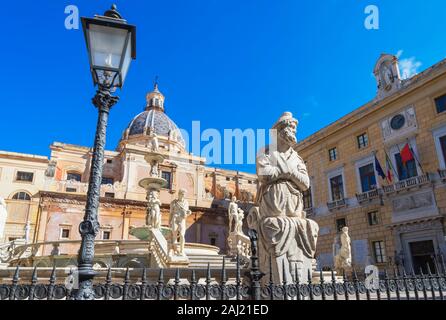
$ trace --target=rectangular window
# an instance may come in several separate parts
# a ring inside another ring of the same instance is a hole
[[[114,179],[109,177],[102,177],[102,179],[101,184],[104,185],[110,184],[113,185],[114,181]]]
[[[111,232],[109,231],[103,231],[103,240],[107,240],[111,239]]]
[[[171,189],[172,179],[172,173],[168,171],[162,171],[161,175],[163,179],[165,179],[167,182],[167,184],[165,188],[167,189]]]
[[[63,239],[69,239],[70,235],[70,229],[66,228],[65,228],[61,230],[61,233],[60,238]]]
[[[78,191],[76,190],[78,189],[70,187],[66,187],[66,192],[74,193]]]
[[[439,138],[441,148],[444,161],[445,165],[446,163],[446,136],[443,136]]]
[[[310,188],[302,193],[303,199],[304,210],[305,209],[311,208],[313,207],[312,203],[312,199],[311,186]]]
[[[443,96],[436,98],[435,101],[437,113],[441,113],[446,111],[446,95],[443,95]]]
[[[330,179],[330,185],[331,189],[332,201],[336,201],[339,200],[344,199],[343,182],[342,175],[339,175]]]
[[[359,168],[360,179],[361,181],[362,192],[368,192],[368,191],[376,189],[376,181],[374,164],[372,163],[365,166]]]
[[[112,164],[113,160],[112,162],[112,159],[107,159],[106,162],[108,164]]]
[[[400,153],[396,153],[395,156],[397,171],[399,178],[399,180],[404,180],[413,177],[417,176],[418,174],[415,160],[414,159],[409,161],[404,165],[402,161],[402,159]]]
[[[105,197],[110,198],[115,198],[115,194],[112,192],[105,192]]]
[[[346,219],[345,218],[341,218],[336,220],[336,228],[339,233],[341,231],[343,227],[347,226],[346,221]]]
[[[374,252],[375,259],[376,263],[385,263],[386,261],[386,257],[384,241],[373,241],[372,244]]]
[[[368,222],[370,226],[378,225],[379,223],[378,215],[378,211],[371,211],[373,212],[368,212]]]
[[[337,149],[336,147],[334,148],[329,149],[329,159],[330,161],[334,161],[338,158]]]
[[[358,148],[360,149],[365,148],[368,146],[368,137],[367,133],[364,133],[358,136],[357,137]]]
[[[65,179],[69,181],[72,180],[79,182],[81,181],[81,175],[77,173],[67,173],[67,179]]]
[[[210,245],[215,246],[216,244],[216,238],[215,237],[211,237],[210,240]]]
[[[18,171],[16,177],[16,181],[32,182],[33,180],[33,175],[35,175],[31,172],[28,172]]]

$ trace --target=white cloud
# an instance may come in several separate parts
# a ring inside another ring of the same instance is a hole
[[[412,77],[418,73],[418,69],[422,66],[422,64],[419,60],[418,62],[415,57],[409,57],[411,58],[407,58],[399,60],[399,64],[400,72],[402,79],[407,79]],[[402,56],[403,52],[403,50],[399,50],[396,56],[397,56],[398,59]]]

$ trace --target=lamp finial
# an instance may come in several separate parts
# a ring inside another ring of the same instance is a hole
[[[112,4],[111,9],[107,10],[104,14],[104,16],[111,18],[118,19],[122,19],[122,18],[121,14],[117,11],[117,7],[116,4]]]

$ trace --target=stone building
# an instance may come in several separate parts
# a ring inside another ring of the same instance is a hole
[[[446,253],[445,234],[446,188],[446,59],[408,79],[401,79],[397,59],[394,55],[383,54],[378,60],[374,69],[378,90],[374,99],[300,142],[296,146],[301,156],[306,160],[312,184],[311,191],[306,193],[304,200],[307,211],[319,224],[318,258],[320,266],[333,266],[332,245],[337,232],[346,224],[349,228],[352,244],[353,265],[359,268],[369,263],[382,267],[398,265],[411,269],[427,271],[427,263],[433,271],[436,262]],[[380,176],[375,161],[375,156],[386,175],[388,167],[393,177],[391,181]],[[404,162],[401,154],[407,144],[414,160]]]
[[[149,176],[151,167],[143,158],[149,152],[150,134],[155,133],[158,139],[160,152],[166,155],[166,159],[160,167],[162,177],[168,181],[168,185],[160,191],[160,199],[162,203],[162,224],[168,226],[169,204],[177,195],[177,191],[182,188],[187,190],[187,197],[193,214],[188,217],[187,226],[186,241],[214,245],[225,251],[227,234],[226,211],[227,202],[234,194],[240,201],[240,206],[248,208],[255,197],[257,188],[255,175],[241,172],[212,168],[205,165],[205,159],[186,152],[186,145],[180,130],[164,111],[164,97],[155,85],[154,91],[147,93],[145,109],[133,118],[124,132],[115,151],[105,151],[105,160],[101,193],[99,217],[101,229],[98,239],[111,240],[137,239],[128,234],[132,227],[145,225],[146,191],[138,185],[139,181]],[[0,243],[25,237],[25,227],[29,220],[29,242],[49,242],[64,241],[58,248],[58,254],[72,254],[78,251],[79,243],[70,243],[69,240],[80,240],[78,226],[83,217],[92,155],[92,150],[87,147],[55,142],[50,146],[51,154],[49,158],[45,157],[5,152],[0,152],[0,197],[6,198],[8,214],[4,235],[0,235]],[[49,254],[55,247],[50,245],[44,247],[42,254]]]

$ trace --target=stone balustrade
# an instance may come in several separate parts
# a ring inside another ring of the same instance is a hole
[[[382,194],[382,189],[374,189],[367,192],[356,194],[356,197],[359,203],[361,204],[367,202],[369,202],[380,197]]]
[[[431,183],[431,180],[428,172],[425,174],[413,177],[400,181],[397,182],[393,184],[385,186],[383,186],[383,190],[385,194],[389,194],[390,193],[404,191],[410,189],[414,187],[420,187],[428,184]]]
[[[331,210],[340,209],[347,206],[346,200],[345,199],[335,200],[337,201],[328,202],[327,205],[328,208],[331,212]]]

